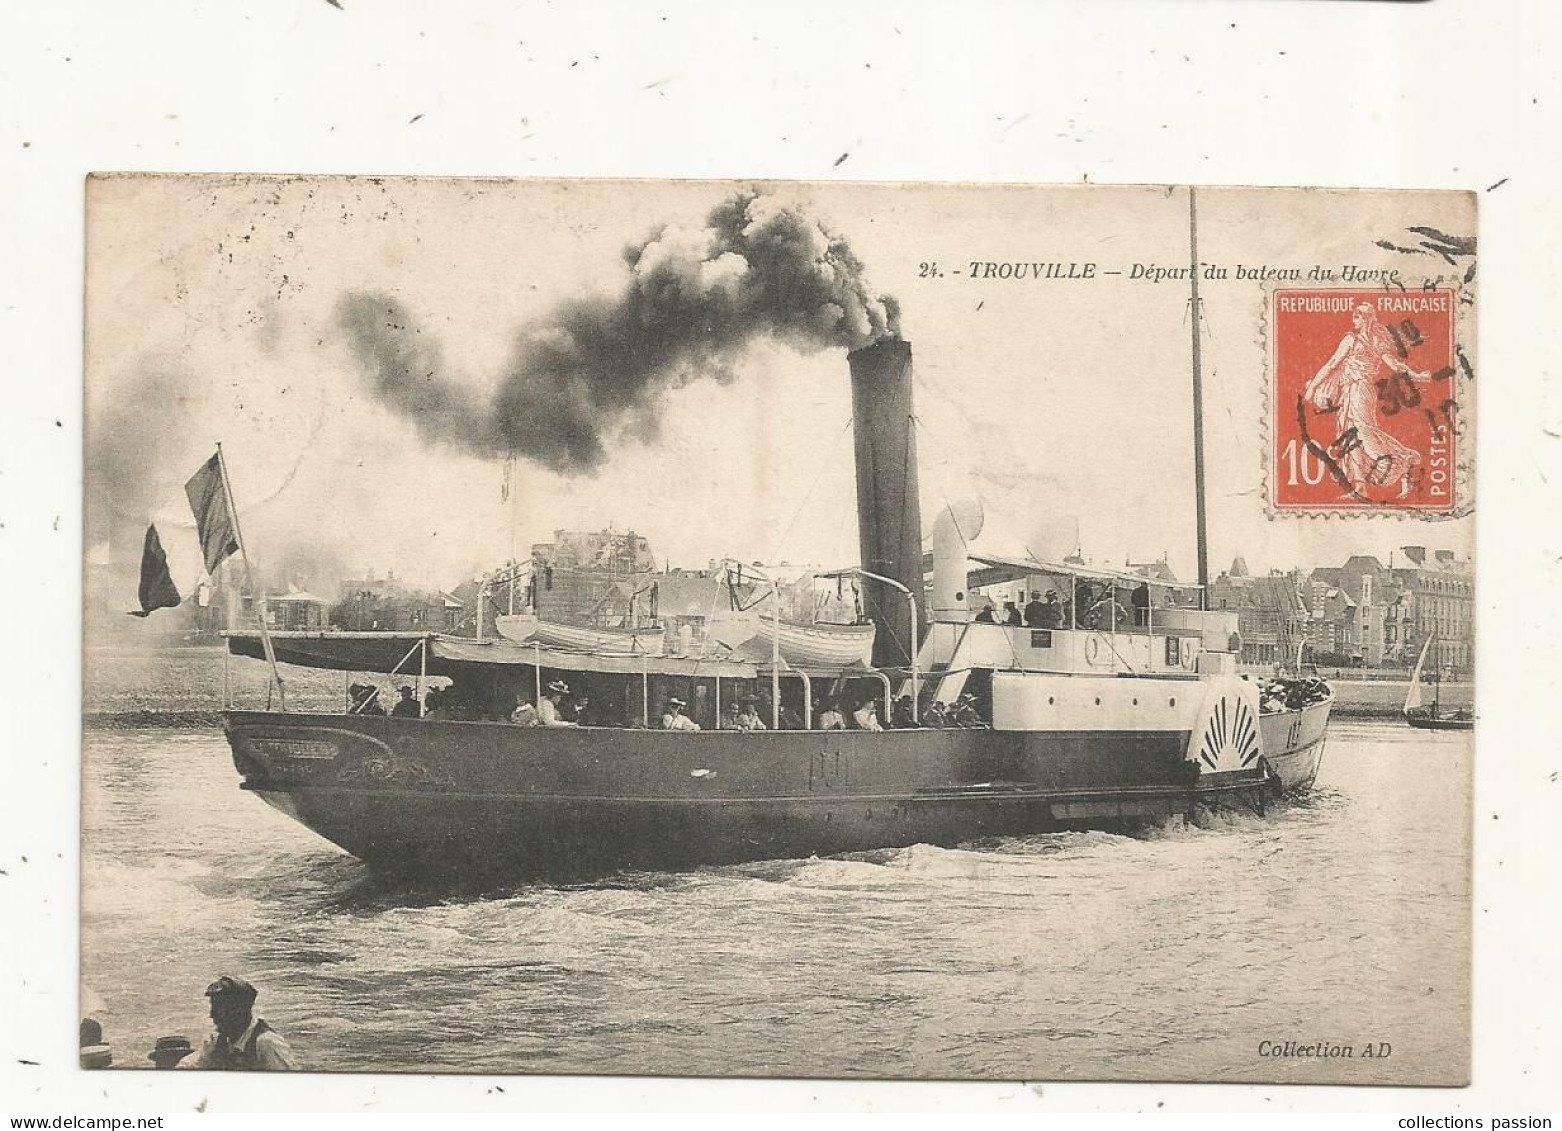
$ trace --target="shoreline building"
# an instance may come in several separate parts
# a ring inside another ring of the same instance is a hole
[[[1239,554],[1234,559],[1230,568],[1217,576],[1209,586],[1209,608],[1215,610],[1235,610],[1238,615],[1238,630],[1242,644],[1239,662],[1243,664],[1271,666],[1286,665],[1296,662],[1299,643],[1307,637],[1309,614],[1304,598],[1302,577],[1299,571],[1284,573],[1276,570],[1265,576],[1252,577],[1243,556]]]
[[[1371,555],[1353,555],[1338,567],[1316,567],[1310,575],[1314,617],[1310,625],[1309,643],[1320,653],[1333,654],[1365,667],[1402,666],[1406,661],[1405,622],[1407,607],[1404,590],[1393,570]]]
[[[647,627],[657,622],[659,593],[654,587],[656,563],[647,539],[631,530],[621,534],[610,529],[588,532],[554,530],[554,541],[534,544],[531,549],[532,577],[532,608],[541,619],[552,622],[614,628]]]
[[[1406,654],[1413,660],[1429,637],[1436,637],[1427,659],[1429,666],[1435,663],[1437,670],[1466,675],[1472,671],[1474,662],[1475,594],[1473,562],[1459,559],[1452,550],[1438,549],[1428,558],[1426,546],[1413,545],[1400,548],[1409,564],[1392,570],[1395,578],[1407,595],[1407,629]]]
[[[355,631],[382,631],[458,633],[470,627],[472,612],[461,599],[443,590],[427,590],[409,586],[397,578],[393,570],[381,579],[371,570],[361,577],[343,579],[340,583],[340,599],[329,609],[329,627]]]

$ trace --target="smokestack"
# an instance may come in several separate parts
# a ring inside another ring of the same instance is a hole
[[[913,426],[912,359],[909,342],[890,338],[848,354],[852,381],[855,460],[861,561],[863,568],[904,584],[916,598],[917,637],[920,641],[926,621],[922,568],[920,510],[915,436]],[[877,628],[872,659],[876,666],[896,667],[910,665],[912,648],[911,611],[902,592],[880,582],[865,580],[868,611]]]

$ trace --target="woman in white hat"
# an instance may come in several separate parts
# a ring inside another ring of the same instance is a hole
[[[543,726],[558,727],[576,726],[574,722],[565,719],[561,712],[561,702],[569,693],[568,685],[559,680],[547,685],[546,693],[538,708],[540,721]]]
[[[701,730],[700,726],[687,716],[682,713],[686,704],[680,698],[672,697],[667,700],[665,709],[661,719],[662,728],[666,730],[696,732]]]

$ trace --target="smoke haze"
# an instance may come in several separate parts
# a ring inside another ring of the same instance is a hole
[[[645,441],[656,437],[662,394],[698,380],[732,381],[735,365],[748,343],[767,336],[805,353],[831,348],[853,350],[899,334],[899,309],[894,299],[869,290],[861,263],[845,240],[799,210],[757,193],[745,191],[713,208],[700,231],[667,227],[623,252],[630,279],[619,296],[570,301],[519,332],[511,354],[491,391],[469,386],[445,371],[440,344],[415,326],[403,305],[388,294],[351,291],[338,304],[337,317],[382,402],[414,423],[424,441],[488,458],[517,454],[559,473],[588,472],[602,465],[612,442],[628,434]]]
[[[178,463],[186,455],[182,444],[169,444],[166,436],[181,436],[190,419],[190,397],[197,384],[185,365],[159,357],[145,356],[112,397],[99,397],[89,406],[85,422],[85,483],[84,506],[85,543],[90,548],[107,546],[116,561],[138,562],[142,539],[153,509],[167,502],[171,490],[177,490],[194,466],[184,470]]]

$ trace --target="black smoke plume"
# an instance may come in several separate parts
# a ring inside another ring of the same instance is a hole
[[[521,328],[511,355],[491,392],[481,392],[446,373],[439,345],[413,325],[405,308],[389,295],[357,292],[343,296],[336,314],[383,402],[415,423],[425,441],[484,456],[520,455],[560,473],[589,471],[601,466],[613,441],[627,433],[646,440],[656,435],[663,394],[697,380],[732,381],[741,352],[757,338],[770,337],[802,352],[858,348],[899,334],[899,306],[892,297],[873,294],[864,281],[863,266],[844,239],[794,207],[786,207],[763,195],[746,191],[713,208],[699,232],[667,227],[623,252],[630,279],[618,296],[566,302],[541,321]]]

